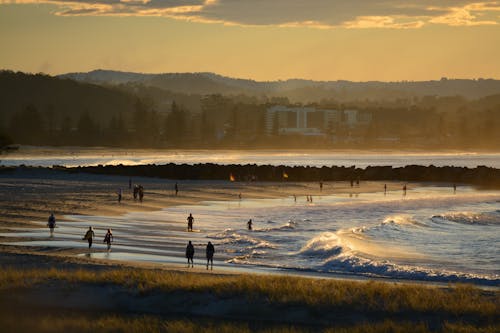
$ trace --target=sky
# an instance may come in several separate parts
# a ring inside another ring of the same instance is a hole
[[[259,0],[67,0],[0,0],[0,69],[38,73],[57,74],[105,69],[149,73],[182,72],[212,72],[227,76],[265,81],[299,78],[318,80],[385,81],[404,81],[438,80],[442,77],[455,78],[500,78],[500,1],[476,0]]]

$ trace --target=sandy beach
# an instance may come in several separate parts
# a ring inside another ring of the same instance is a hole
[[[193,270],[187,270],[183,264],[158,264],[142,262],[113,261],[83,256],[75,256],[81,249],[34,246],[11,246],[8,242],[30,240],[23,237],[0,237],[0,261],[4,269],[0,292],[0,307],[5,314],[0,320],[11,331],[24,331],[31,326],[17,326],[10,316],[21,307],[26,308],[39,323],[42,309],[49,307],[65,314],[64,318],[99,316],[115,313],[124,321],[140,315],[151,316],[159,320],[180,320],[193,329],[180,331],[195,331],[209,327],[219,332],[221,322],[233,325],[228,331],[239,330],[283,329],[291,324],[299,331],[313,327],[355,327],[369,323],[375,331],[386,331],[392,324],[402,328],[410,322],[420,322],[420,314],[385,313],[372,310],[356,310],[340,307],[330,316],[319,315],[321,308],[302,303],[280,301],[276,304],[265,296],[258,296],[258,301],[231,292],[224,297],[205,290],[200,292],[173,287],[173,291],[154,291],[141,292],[140,284],[104,283],[77,282],[81,274],[133,274],[178,274],[181,279],[195,279],[215,281],[214,286],[236,279],[266,279],[269,274],[248,274],[243,270],[224,268],[206,272],[202,264]],[[0,174],[0,232],[4,233],[21,228],[45,227],[39,223],[46,221],[51,211],[58,217],[70,215],[93,216],[115,216],[133,212],[152,212],[169,207],[192,205],[206,201],[238,201],[242,198],[290,198],[294,195],[302,200],[309,194],[314,198],[334,192],[353,195],[360,193],[381,192],[382,182],[365,182],[360,186],[351,187],[348,182],[324,183],[321,191],[318,183],[255,183],[220,181],[178,181],[179,193],[175,196],[173,180],[132,177],[131,184],[141,184],[145,190],[143,203],[133,199],[128,177],[81,174],[70,174],[42,169],[24,170]],[[35,271],[42,276],[58,275],[43,282],[19,286],[12,278],[12,274],[28,274]],[[426,323],[442,329],[443,319],[462,326],[460,319],[440,312],[426,319]],[[492,311],[498,313],[498,291],[476,290],[482,302],[495,304]],[[489,315],[480,315],[480,326],[488,332],[498,328],[499,322]],[[186,221],[180,220],[167,223],[172,232],[185,230]],[[365,279],[347,280],[338,283],[355,283],[357,291],[371,284]],[[69,286],[66,282],[55,282],[64,276],[76,274]],[[389,190],[401,190],[403,183],[387,183]],[[286,274],[292,281],[278,283],[302,283],[300,277],[295,278]],[[317,280],[309,276],[310,284],[335,283]],[[49,324],[40,331],[59,331]],[[117,193],[120,188],[123,192],[122,202],[118,204]],[[385,285],[403,288],[391,283],[378,282],[383,290]],[[417,288],[424,290],[438,287],[428,284]],[[179,250],[178,259],[184,261],[184,253]],[[418,184],[407,184],[409,190]],[[101,302],[102,297],[113,302]],[[81,331],[93,331],[92,327]],[[96,248],[95,252],[105,252]],[[274,278],[281,279],[278,273]],[[13,287],[16,293],[9,292]]]

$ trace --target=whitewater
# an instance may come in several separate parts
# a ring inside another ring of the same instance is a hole
[[[195,246],[195,265],[203,265],[205,246],[209,240],[215,245],[216,266],[227,268],[289,272],[308,272],[328,276],[338,275],[405,280],[417,280],[439,282],[465,282],[494,286],[500,286],[500,190],[481,190],[462,185],[455,194],[451,186],[438,186],[429,184],[415,187],[405,195],[399,190],[355,194],[335,193],[335,186],[326,186],[322,194],[313,197],[313,202],[308,202],[305,197],[289,197],[270,199],[246,199],[226,201],[208,201],[196,205],[176,206],[153,212],[136,212],[118,216],[66,216],[58,221],[55,238],[48,240],[45,223],[39,222],[38,228],[22,229],[0,235],[4,237],[25,237],[30,240],[13,242],[9,244],[80,249],[80,254],[102,259],[136,261],[155,263],[183,264],[186,242],[191,240]],[[88,253],[81,237],[88,225],[94,226],[97,236],[94,252]],[[105,252],[101,239],[107,228],[112,228],[115,239],[111,252]],[[186,232],[186,216],[193,213],[195,232]],[[253,220],[253,230],[246,229],[249,218]]]

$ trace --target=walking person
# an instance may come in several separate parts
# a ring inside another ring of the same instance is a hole
[[[48,219],[48,223],[47,226],[49,227],[50,231],[50,237],[53,237],[53,234],[56,222],[55,217],[53,213],[51,213]]]
[[[188,225],[188,229],[187,227],[188,232],[192,232],[193,230],[193,224],[194,218],[191,213],[190,213],[188,217],[187,216]]]
[[[251,218],[247,223],[248,230],[252,231],[250,230],[252,230],[252,225],[253,223]]]
[[[213,258],[215,250],[213,244],[209,241],[206,248],[206,252],[207,264],[206,266],[208,271],[209,264],[209,262],[211,266],[211,270],[213,270]]]
[[[90,249],[92,245],[93,239],[95,236],[95,234],[91,226],[89,226],[89,228],[86,233],[84,237],[83,236],[83,240],[87,240],[88,241],[88,245],[89,249]]]
[[[113,242],[114,241],[113,236],[111,229],[107,229],[107,232],[104,238],[104,240],[103,242],[107,244],[107,250],[109,253],[111,246],[111,242]]]
[[[194,246],[193,246],[191,241],[189,241],[187,246],[186,249],[186,255],[188,266],[189,269],[189,265],[191,262],[191,267],[194,267],[194,263],[193,260],[195,249],[194,251]]]

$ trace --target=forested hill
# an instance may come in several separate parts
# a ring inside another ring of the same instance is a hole
[[[348,101],[369,99],[378,100],[428,96],[454,96],[459,95],[469,99],[475,99],[500,93],[500,80],[488,79],[443,79],[431,81],[417,81],[383,82],[375,81],[363,82],[341,81],[316,81],[297,79],[261,82],[252,80],[231,78],[211,73],[180,73],[146,74],[114,71],[108,70],[95,70],[87,73],[70,73],[59,76],[65,78],[70,78],[78,81],[102,84],[113,84],[136,83],[146,86],[155,87],[180,93],[193,94],[243,94],[251,96],[288,97],[291,102],[318,102],[324,99],[334,99],[338,101]]]
[[[0,115],[5,123],[12,114],[24,109],[28,106],[33,106],[40,112],[48,114],[52,117],[57,118],[64,116],[75,118],[86,112],[91,113],[97,120],[102,121],[108,120],[114,114],[132,112],[134,108],[135,97],[127,92],[87,83],[40,74],[27,74],[19,72],[5,71],[0,71],[0,89],[2,96],[0,100]]]

